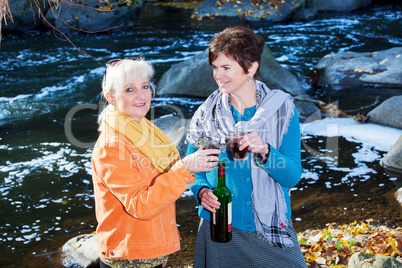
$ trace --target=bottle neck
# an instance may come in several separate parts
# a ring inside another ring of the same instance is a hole
[[[225,180],[225,167],[219,166],[218,169],[218,187],[226,187]]]

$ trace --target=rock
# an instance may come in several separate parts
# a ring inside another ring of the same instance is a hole
[[[121,30],[131,26],[139,17],[142,11],[144,4],[144,0],[130,0],[126,2],[114,5],[109,9],[108,3],[115,3],[118,1],[107,1],[91,0],[85,1],[85,7],[80,1],[74,0],[70,2],[60,2],[49,10],[46,15],[46,19],[59,30],[65,33],[68,32],[77,32],[74,28],[89,32],[111,30],[109,31],[117,30],[121,31]],[[104,8],[106,11],[100,11],[99,8]],[[65,25],[66,23],[72,27],[70,27]]]
[[[260,69],[261,77],[261,81],[265,83],[269,88],[274,89],[280,89],[287,92],[293,96],[299,95],[306,94],[306,91],[296,77],[290,73],[287,69],[283,68],[275,59],[270,49],[266,46],[264,49],[261,59],[261,65]]]
[[[169,115],[170,116],[161,117],[154,120],[152,122],[166,134],[172,142],[177,148],[179,152],[181,157],[185,157],[187,149],[187,144],[185,144],[186,132],[187,134],[190,121],[189,119],[185,119],[184,116],[181,118],[177,116]]]
[[[367,117],[369,122],[385,125],[397,128],[402,129],[402,95],[398,96],[395,96],[388,99],[383,102],[377,107],[368,113],[366,117]]]
[[[402,174],[402,135],[401,135],[397,142],[391,148],[385,156],[382,161],[382,165],[383,164],[385,168],[389,169],[394,172]]]
[[[359,86],[377,86],[402,87],[402,62],[402,47],[396,47],[384,51],[359,53],[357,52],[345,52],[334,54],[329,54],[323,57],[316,65],[312,73],[309,74],[312,78],[314,82],[320,86],[335,89],[342,89]]]
[[[212,74],[212,68],[209,64],[208,59],[208,48],[202,53],[197,55],[185,61],[172,65],[170,69],[166,72],[163,75],[158,83],[157,95],[176,95],[197,97],[204,98],[208,97],[212,92],[218,88]],[[269,48],[265,47],[262,57],[260,70],[261,74],[261,79],[270,89],[281,89],[293,95],[305,94],[305,90],[300,83],[289,71],[284,68],[276,61]]]
[[[157,95],[170,95],[189,96],[205,98],[211,94],[218,87],[212,75],[212,68],[208,62],[208,48],[202,53],[197,55],[185,61],[172,65],[167,72],[164,73],[158,83],[157,90]]]
[[[317,15],[318,11],[318,9],[314,2],[314,0],[306,0],[304,5],[303,8],[298,9],[293,16],[292,20],[301,20],[303,21],[308,20],[313,18]]]
[[[355,10],[359,8],[365,7],[371,4],[371,0],[313,0],[318,9],[318,11],[322,11],[326,12],[328,11],[343,12],[349,12]]]
[[[402,208],[402,188],[399,188],[394,194],[395,198],[399,203]]]
[[[348,268],[398,268],[402,268],[402,263],[395,259],[395,258],[388,256],[378,256],[367,253],[359,252],[355,252],[351,257],[348,263]]]
[[[93,8],[104,8],[108,10],[107,5],[101,3],[116,3],[117,1],[109,1],[104,2],[97,0],[88,0],[83,4],[79,1],[67,1],[59,2],[50,6],[48,1],[40,2],[37,7],[33,1],[23,0],[13,0],[8,2],[14,22],[7,18],[7,24],[3,23],[2,27],[2,31],[7,32],[25,32],[31,30],[37,30],[44,27],[51,28],[51,26],[41,18],[38,13],[38,7],[48,22],[63,32],[75,32],[79,31],[65,25],[66,23],[75,28],[87,31],[102,31],[113,28],[120,30],[127,27],[132,26],[139,16],[142,11],[144,4],[144,0],[130,0],[123,4],[113,5],[112,10],[101,12]]]
[[[13,22],[9,19],[6,20],[6,23],[2,23],[2,32],[24,32],[37,29],[42,25],[41,19],[38,13],[38,8],[31,1],[25,0],[12,0],[8,2],[13,19]],[[49,8],[48,1],[40,2],[39,8],[44,15]]]
[[[99,261],[98,246],[97,239],[95,234],[83,234],[73,238],[69,240],[63,245],[62,250],[62,264],[66,267],[88,267],[86,268],[95,267],[99,267]]]
[[[194,9],[192,17],[199,20],[203,19],[204,17],[209,18],[221,17],[228,18],[244,19],[248,21],[254,21],[275,22],[282,21],[286,19],[304,4],[305,0],[281,1],[281,3],[274,4],[273,1],[261,1],[258,5],[249,0],[239,1],[222,1],[218,2],[215,0],[206,0]]]

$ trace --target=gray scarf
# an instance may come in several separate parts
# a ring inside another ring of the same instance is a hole
[[[222,143],[226,137],[238,130],[246,130],[249,132],[257,132],[263,140],[275,148],[279,150],[283,137],[287,130],[294,111],[294,104],[290,95],[280,90],[271,90],[263,83],[256,80],[255,82],[257,90],[257,102],[256,111],[253,117],[248,121],[240,121],[235,123],[230,107],[230,96],[227,94],[221,94],[218,90],[214,91],[202,105],[198,109],[192,119],[186,141],[196,146],[200,145],[203,136],[221,137]],[[254,220],[258,236],[264,240],[276,246],[283,247],[292,247],[293,245],[285,228],[287,225],[286,212],[287,208],[283,191],[281,185],[256,163],[256,156],[252,156],[251,171],[253,187],[253,206]]]

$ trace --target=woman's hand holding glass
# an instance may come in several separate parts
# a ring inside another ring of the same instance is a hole
[[[240,142],[240,148],[238,149],[242,150],[248,147],[248,150],[256,154],[260,154],[264,160],[269,151],[269,147],[267,143],[263,141],[259,134],[255,132],[251,132],[244,136],[242,140]]]
[[[217,166],[219,158],[218,156],[221,150],[217,149],[203,149],[201,148],[195,152],[194,153],[187,156],[183,159],[182,160],[187,169],[191,172],[207,172],[211,171]]]

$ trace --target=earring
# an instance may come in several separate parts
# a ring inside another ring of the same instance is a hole
[[[252,81],[252,77],[250,76],[249,75],[248,81],[252,82],[250,81]]]

